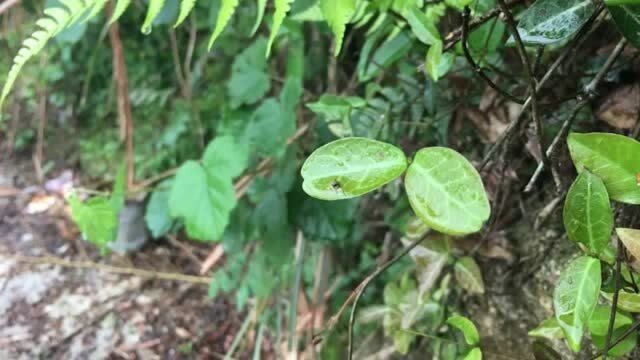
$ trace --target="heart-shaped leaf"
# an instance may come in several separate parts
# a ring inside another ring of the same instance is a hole
[[[562,273],[559,281],[554,290],[553,296],[555,315],[565,334],[570,349],[575,352],[579,352],[582,337],[587,323],[591,317],[597,303],[601,284],[601,266],[599,260],[586,256],[582,256],[572,261]]]
[[[637,48],[640,48],[640,4],[629,4],[629,1],[623,2],[625,1],[606,1],[609,12],[617,27],[627,40]]]
[[[405,180],[406,191],[412,207],[418,216],[428,225],[434,229],[443,233],[453,235],[464,235],[480,230],[483,224],[490,217],[490,205],[483,185],[480,176],[473,166],[461,155],[453,150],[441,147],[432,147],[419,150],[409,168]]]
[[[613,215],[606,187],[601,179],[587,171],[583,171],[577,178],[569,189],[565,203],[563,213],[563,218],[565,227],[570,240],[586,245],[589,250],[594,254],[598,254],[607,246],[613,226]]]
[[[567,139],[572,159],[578,171],[587,170],[601,178],[605,185],[611,199],[630,204],[640,204],[640,187],[637,181],[637,175],[640,171],[640,142],[628,137],[616,134],[606,133],[588,133],[584,134],[572,133]]]
[[[325,200],[336,200],[352,198],[372,191],[395,179],[405,171],[407,164],[407,159],[401,149],[387,143],[365,138],[351,137],[334,141],[323,146],[314,151],[305,162],[301,171],[303,179],[303,190],[312,197]]]
[[[640,230],[635,229],[621,228],[616,228],[616,232],[618,236],[624,245],[631,255],[637,259],[640,259]]]
[[[574,34],[589,18],[595,9],[595,3],[591,0],[538,0],[523,13],[517,28],[523,43],[534,45],[542,45],[551,44],[567,38]]]

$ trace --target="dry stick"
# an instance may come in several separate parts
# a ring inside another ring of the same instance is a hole
[[[541,160],[540,164],[549,166],[549,160],[544,151],[543,132],[542,124],[538,115],[537,96],[537,89],[535,76],[523,43],[518,30],[517,30],[513,16],[509,10],[504,0],[498,0],[498,3],[504,14],[506,23],[512,36],[514,37],[522,64],[525,70],[529,83],[531,103],[531,114],[535,128],[539,151],[541,155]],[[559,188],[560,183],[556,181],[556,187]]]
[[[461,42],[464,55],[467,61],[477,75],[493,89],[500,94],[512,101],[519,104],[523,104],[525,101],[500,88],[484,71],[484,69],[477,64],[472,57],[468,48],[468,36],[469,24],[470,10],[468,6],[466,6],[462,14],[462,38]]]
[[[592,80],[585,87],[583,91],[586,96],[578,95],[578,102],[571,115],[563,124],[560,130],[546,151],[546,156],[550,158],[553,156],[559,143],[565,138],[580,110],[586,105],[587,105],[589,100],[595,96],[595,90],[606,74],[608,72],[622,52],[627,42],[624,37],[616,46],[603,66]],[[532,191],[534,185],[544,169],[544,164],[540,163],[524,190],[524,192],[528,192]]]
[[[395,257],[377,268],[374,272],[366,277],[354,291],[347,301],[352,298],[352,297],[355,292],[355,295],[350,316],[348,330],[348,360],[352,360],[353,350],[353,331],[356,313],[359,300],[369,284],[373,280],[392,265],[398,261],[412,250],[424,240],[423,238],[418,238]],[[340,313],[337,314],[339,317]]]
[[[551,77],[551,76],[578,45],[582,43],[582,38],[588,31],[604,9],[604,5],[600,5],[588,20],[581,28],[569,45],[565,47],[563,51],[549,68],[549,69],[538,83],[536,87],[536,92],[540,92],[545,84]],[[515,120],[511,122],[506,130],[502,134],[495,144],[489,150],[480,166],[479,170],[482,171],[486,166],[498,149],[507,141],[511,138],[524,119],[523,115],[531,104],[531,96],[529,96],[523,105]]]
[[[617,246],[618,246],[616,260],[615,276],[614,287],[614,292],[612,302],[612,307],[609,319],[607,335],[606,335],[604,348],[602,356],[602,360],[606,360],[610,347],[611,339],[613,332],[617,309],[620,286],[621,265],[623,258],[623,245],[618,237]]]
[[[128,267],[121,267],[102,264],[89,261],[72,261],[59,258],[46,256],[36,257],[14,254],[4,253],[0,252],[0,256],[8,258],[12,260],[33,264],[42,264],[84,269],[91,269],[120,274],[131,275],[142,277],[164,280],[187,282],[197,284],[204,284],[208,285],[212,280],[208,277],[203,277],[178,273],[160,272]]]

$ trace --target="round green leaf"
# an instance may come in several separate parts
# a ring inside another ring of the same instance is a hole
[[[314,151],[305,162],[300,173],[304,179],[303,189],[306,193],[313,197],[325,200],[336,200],[352,198],[372,191],[400,176],[406,170],[407,160],[401,149],[389,144],[366,138],[351,137],[334,141],[323,146]]]
[[[452,235],[464,235],[480,230],[483,224],[490,217],[490,205],[483,185],[480,176],[473,166],[461,155],[453,150],[441,147],[432,147],[419,150],[409,168],[405,180],[406,191],[412,207],[416,213],[424,222],[437,231]]]
[[[572,159],[578,171],[581,172],[586,169],[600,178],[604,183],[611,199],[630,204],[640,204],[640,187],[637,180],[637,175],[640,171],[640,142],[628,137],[616,134],[606,133],[588,133],[584,134],[572,133],[567,140]]]
[[[479,342],[479,334],[477,329],[473,322],[467,318],[459,315],[455,315],[448,318],[446,322],[450,325],[456,328],[462,332],[464,336],[466,342],[470,345],[477,345]]]
[[[565,227],[570,240],[586,245],[593,254],[598,254],[607,246],[613,227],[613,213],[606,188],[602,180],[596,176],[587,171],[583,171],[577,178],[569,189],[565,203],[563,213],[563,218]]]

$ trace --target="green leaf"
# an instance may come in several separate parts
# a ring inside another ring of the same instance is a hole
[[[256,6],[257,10],[256,19],[253,27],[251,31],[251,36],[254,36],[262,22],[264,15],[267,3],[267,0],[257,0],[257,2]]]
[[[417,279],[419,283],[419,294],[421,297],[432,289],[440,275],[449,258],[449,241],[446,235],[439,234],[435,234],[430,236],[423,241],[409,253],[416,265]],[[422,237],[418,236],[415,240]],[[423,222],[418,219],[421,224]]]
[[[178,27],[186,18],[191,12],[196,4],[196,0],[182,0],[180,4],[180,8],[178,17],[175,23],[174,27]]]
[[[414,35],[423,43],[429,45],[433,45],[438,42],[441,42],[441,37],[437,30],[434,22],[429,19],[425,13],[417,6],[411,6],[404,16],[411,28]]]
[[[239,4],[239,0],[222,0],[218,14],[214,30],[210,38],[208,45],[208,49],[210,50],[215,42],[226,26],[235,12],[236,8]]]
[[[147,13],[141,29],[144,34],[150,34],[151,30],[154,19],[159,15],[164,5],[165,0],[149,0],[149,3]]]
[[[622,310],[634,313],[640,313],[640,294],[632,293],[621,290],[618,296],[618,308]],[[611,303],[613,299],[613,294],[611,293],[601,292],[602,296]]]
[[[169,201],[171,185],[171,180],[160,183],[158,187],[151,195],[145,211],[145,222],[150,231],[153,238],[157,238],[161,237],[170,231],[173,225],[173,221],[170,215],[169,206]]]
[[[583,171],[577,178],[569,189],[566,199],[563,212],[563,218],[566,231],[570,240],[583,244],[589,249],[592,254],[599,254],[607,247],[613,227],[613,215],[606,187],[601,179],[587,171]]]
[[[304,181],[303,188],[306,193],[316,198],[326,200],[336,200],[352,198],[368,193],[388,183],[398,177],[406,170],[407,160],[402,150],[392,145],[371,139],[352,137],[337,140],[322,146],[314,151],[304,163],[301,172]]]
[[[356,10],[356,0],[320,0],[320,6],[325,19],[332,31],[335,37],[335,44],[334,55],[337,56],[341,49],[346,25],[354,14]]]
[[[219,240],[229,220],[229,216],[236,203],[235,193],[232,180],[224,170],[216,171],[215,167],[210,171],[206,171],[200,164],[194,161],[187,161],[180,167],[174,181],[169,199],[170,213],[172,217],[183,219],[188,235],[194,239],[206,241]]]
[[[247,130],[247,136],[253,153],[267,157],[272,156],[279,157],[283,155],[286,149],[287,138],[295,132],[295,117],[293,112],[284,112],[277,100],[270,98],[263,101],[257,109],[253,113],[250,120],[250,126]]]
[[[423,148],[418,151],[408,169],[405,179],[405,187],[412,207],[416,213],[427,225],[440,232],[451,235],[463,235],[479,231],[484,223],[490,216],[490,205],[480,177],[477,171],[462,155],[451,149],[440,147]]]
[[[616,232],[618,236],[630,254],[636,259],[640,259],[640,230],[634,229],[620,228],[616,228]]]
[[[640,187],[637,181],[637,175],[640,171],[640,142],[625,136],[608,133],[589,133],[585,134],[571,133],[568,138],[568,145],[574,164],[579,172],[587,170],[601,178],[605,185],[611,199],[630,204],[640,204]]]
[[[235,141],[233,137],[229,136],[219,136],[209,143],[205,150],[202,161],[205,168],[217,173],[223,172],[222,177],[229,178],[234,178],[240,175],[248,166],[249,150],[245,144],[240,144]]]
[[[633,333],[629,335],[617,345],[609,350],[607,354],[611,356],[618,357],[624,356],[624,355],[629,353],[635,349],[637,342],[637,333]],[[600,350],[604,350],[606,336],[601,336],[593,335],[592,340],[593,344]],[[619,338],[631,327],[627,325],[618,329],[614,330],[612,337],[612,342]]]
[[[425,69],[433,81],[436,82],[449,71],[452,65],[453,65],[454,57],[452,54],[447,53],[443,53],[443,45],[441,41],[439,41],[432,45],[427,52],[425,63]]]
[[[598,305],[595,309],[588,323],[588,328],[592,335],[604,336],[608,333],[609,320],[612,310],[610,306]],[[614,329],[617,329],[623,326],[628,325],[632,323],[632,319],[624,313],[617,312],[614,324]]]
[[[601,268],[599,260],[586,256],[582,256],[572,261],[564,270],[561,274],[559,281],[555,288],[553,297],[555,314],[557,321],[564,331],[570,349],[575,352],[579,352],[582,337],[586,326],[595,308],[598,298],[601,282]]]
[[[524,43],[532,45],[543,45],[556,43],[571,36],[580,29],[589,18],[595,10],[595,3],[590,0],[537,0],[534,4],[525,10],[523,14],[517,28],[521,38]]]
[[[482,360],[482,353],[480,348],[476,347],[472,349],[471,349],[463,359],[464,360]]]
[[[295,0],[275,0],[275,11],[273,17],[272,27],[268,43],[266,52],[266,56],[269,57],[272,45],[285,18],[287,14],[291,8],[291,3]]]
[[[81,232],[84,239],[99,247],[102,252],[108,250],[108,244],[115,239],[118,223],[117,214],[110,199],[105,197],[99,196],[94,197],[82,203],[74,193],[68,199],[71,209],[71,216]]]
[[[481,271],[475,260],[471,257],[463,257],[456,262],[454,268],[454,274],[456,279],[461,287],[470,293],[475,294],[484,294],[484,285]]]
[[[445,3],[450,7],[452,7],[458,10],[463,10],[464,7],[467,6],[473,2],[473,0],[445,0]]]
[[[628,4],[631,1],[627,1],[627,4],[619,4],[623,1],[618,2],[616,1],[607,1],[605,2],[617,28],[631,44],[637,48],[640,48],[640,4],[636,2],[635,4]]]
[[[396,61],[404,57],[412,48],[414,44],[410,36],[404,31],[403,31],[398,33],[398,34],[387,40],[378,47],[370,60],[364,57],[365,53],[363,48],[361,62],[362,60],[367,67],[358,65],[361,70],[358,74],[359,80],[363,82],[369,81],[377,76]]]
[[[117,0],[115,6],[114,10],[111,17],[109,21],[109,24],[111,24],[119,19],[127,8],[131,2],[131,0]]]
[[[564,338],[564,334],[562,329],[559,324],[556,318],[548,318],[541,323],[536,328],[529,331],[528,335],[533,337],[546,338],[551,340]]]
[[[110,199],[113,208],[116,214],[120,212],[125,203],[126,195],[126,165],[123,161],[123,163],[118,169],[115,179]]]
[[[465,317],[457,315],[453,315],[447,319],[446,323],[456,328],[462,332],[464,336],[466,342],[470,345],[477,345],[479,342],[479,334],[476,327],[471,320]]]
[[[250,105],[254,104],[264,97],[271,87],[271,81],[266,69],[267,65],[264,55],[266,51],[267,44],[267,40],[262,37],[260,37],[249,47],[235,57],[232,67],[231,77],[227,85],[227,89],[230,100],[231,107],[235,109],[243,105]]]

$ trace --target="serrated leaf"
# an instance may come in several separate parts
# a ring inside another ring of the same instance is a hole
[[[236,142],[232,136],[219,136],[208,144],[203,155],[202,161],[205,168],[217,173],[222,172],[224,177],[229,178],[234,178],[240,175],[248,166],[249,154],[248,147],[244,144]]]
[[[447,319],[446,323],[456,328],[462,332],[464,336],[466,343],[473,346],[478,344],[480,339],[479,334],[476,327],[471,320],[465,317],[457,315],[453,315]]]
[[[634,313],[640,313],[640,294],[632,293],[621,290],[618,295],[618,308],[622,310]],[[613,299],[613,294],[611,293],[601,292],[602,296],[609,302],[611,303]]]
[[[335,37],[335,44],[334,55],[337,56],[341,49],[346,25],[354,14],[356,10],[356,0],[320,0],[320,5],[323,16],[331,29]]]
[[[74,193],[67,199],[71,208],[71,214],[74,221],[77,225],[84,239],[100,248],[101,251],[107,251],[109,243],[115,239],[118,223],[117,214],[110,199],[105,197],[99,196],[94,197],[82,203]]]
[[[175,23],[174,27],[178,27],[186,18],[191,12],[196,4],[196,0],[182,0],[180,4],[180,7],[178,17]]]
[[[482,353],[480,349],[481,348],[476,347],[472,349],[471,349],[463,359],[464,360],[482,360]]]
[[[613,229],[613,215],[606,187],[601,179],[587,171],[583,171],[578,176],[568,191],[563,211],[563,218],[566,231],[570,240],[583,244],[589,249],[592,254],[598,254],[602,252],[609,242],[610,236]]]
[[[184,221],[187,233],[192,238],[204,241],[219,240],[229,220],[229,216],[236,203],[235,193],[231,178],[215,171],[207,171],[198,163],[194,161],[187,161],[179,169],[174,181],[169,199],[170,215],[175,218],[180,218]]]
[[[618,236],[630,254],[637,259],[640,259],[640,230],[635,229],[621,228],[616,228],[616,232]]]
[[[217,39],[229,22],[235,11],[239,3],[239,0],[222,0],[215,25],[214,30],[210,38],[208,45],[208,49],[210,50]]]
[[[285,18],[287,14],[291,8],[291,4],[294,0],[275,0],[274,5],[275,5],[275,9],[273,17],[272,26],[271,32],[269,38],[266,53],[266,57],[269,57],[272,45]]]
[[[336,200],[352,198],[368,193],[388,183],[398,177],[406,170],[407,160],[402,150],[390,144],[366,138],[351,137],[337,140],[324,145],[313,152],[303,164],[301,172],[303,180],[303,190],[312,197],[324,200]]]
[[[609,133],[571,133],[568,138],[568,146],[574,163],[579,173],[586,169],[600,178],[604,183],[611,199],[630,204],[640,204],[640,186],[637,181],[637,175],[640,171],[640,142],[625,136]]]
[[[147,13],[141,29],[144,34],[148,34],[151,32],[152,26],[154,20],[160,13],[166,0],[149,0],[149,3]]]
[[[618,4],[614,1],[605,1],[605,2],[617,28],[631,44],[637,48],[640,48],[640,4],[636,3],[637,4]]]
[[[590,0],[537,0],[534,4],[525,10],[518,24],[517,28],[522,41],[527,44],[534,45],[544,45],[558,42],[571,36],[580,29],[589,18],[595,10],[596,4]]]
[[[456,262],[454,268],[454,274],[456,279],[461,287],[470,293],[475,294],[484,294],[484,285],[481,272],[479,267],[474,259],[470,257],[463,257]]]
[[[418,216],[428,225],[434,229],[446,234],[455,235],[463,235],[479,231],[484,223],[490,217],[490,205],[479,174],[471,164],[462,155],[451,149],[440,147],[423,148],[416,154],[413,161],[409,167],[405,179],[405,188],[412,207]]]
[[[111,24],[119,19],[130,4],[132,0],[117,0],[111,17],[109,21],[110,25]]]
[[[633,333],[629,335],[617,345],[615,347],[608,349],[610,350],[606,353],[610,356],[616,357],[620,357],[625,355],[632,351],[636,347],[637,341],[637,334]],[[605,343],[606,339],[606,335],[602,336],[593,335],[592,340],[593,344],[600,350],[604,350]],[[611,339],[617,339],[621,337],[628,330],[630,326],[628,325],[614,330]]]
[[[231,77],[226,86],[230,101],[231,108],[236,109],[243,105],[251,105],[256,103],[264,97],[271,88],[271,81],[266,69],[266,60],[264,56],[266,50],[267,42],[265,38],[260,37],[247,48],[235,57],[232,67]]]
[[[608,329],[611,312],[611,306],[598,305],[595,309],[588,323],[588,328],[592,335],[602,336],[606,336]],[[632,323],[632,319],[624,313],[617,312],[613,328],[617,329],[623,326],[628,325]]]
[[[599,260],[586,256],[582,256],[572,261],[564,270],[561,274],[559,281],[555,288],[553,297],[555,316],[564,332],[570,349],[575,352],[579,351],[582,338],[588,322],[595,308],[598,298],[601,282],[601,268]]]
[[[553,340],[558,339],[564,338],[564,334],[562,329],[559,324],[556,318],[548,318],[541,323],[535,328],[529,331],[527,335],[534,337],[545,338]]]

